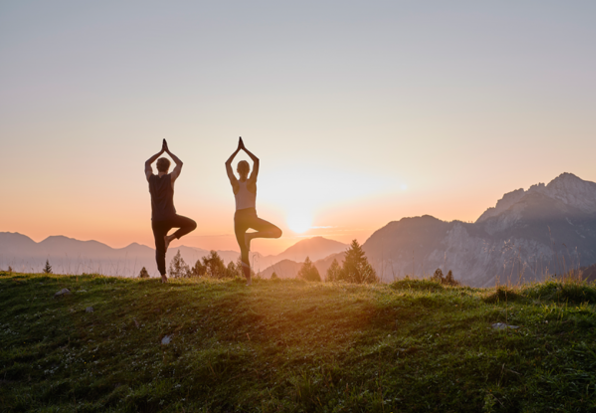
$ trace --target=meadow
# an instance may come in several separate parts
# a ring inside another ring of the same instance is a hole
[[[0,405],[3,412],[533,412],[596,412],[596,286],[587,283],[552,280],[530,285],[484,289],[444,285],[428,280],[400,280],[390,284],[359,285],[288,280],[256,280],[249,288],[240,280],[183,279],[161,284],[155,279],[131,279],[90,275],[17,274],[0,272]],[[53,296],[64,287],[70,290],[70,295]]]

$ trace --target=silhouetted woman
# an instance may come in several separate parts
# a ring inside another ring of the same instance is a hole
[[[235,233],[241,252],[241,260],[244,274],[247,280],[247,285],[251,284],[251,273],[249,259],[250,241],[255,238],[280,238],[283,232],[276,226],[258,217],[256,211],[256,196],[257,188],[256,183],[259,170],[259,159],[245,147],[240,137],[237,149],[226,162],[226,170],[235,195],[236,209],[234,219]],[[232,161],[241,149],[253,160],[253,170],[249,178],[250,167],[248,162],[243,160],[238,163],[237,168],[239,179],[237,179],[232,170]],[[249,229],[253,229],[258,232],[245,232]]]

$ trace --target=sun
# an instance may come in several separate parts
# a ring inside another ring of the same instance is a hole
[[[298,233],[303,233],[310,229],[312,225],[312,217],[310,213],[303,211],[293,211],[287,214],[287,225],[293,232]]]

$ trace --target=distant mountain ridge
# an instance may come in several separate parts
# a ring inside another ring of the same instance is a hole
[[[143,265],[153,277],[158,275],[155,262],[155,250],[147,246],[133,243],[123,248],[113,248],[97,241],[82,241],[62,236],[51,236],[38,243],[26,236],[18,233],[0,232],[0,268],[5,269],[10,266],[16,271],[40,272],[48,258],[55,273],[77,274],[82,273],[100,273],[106,275],[137,276]],[[253,267],[257,272],[289,257],[302,261],[308,256],[314,257],[327,256],[339,250],[344,250],[347,245],[320,237],[316,237],[300,241],[277,256],[264,256],[258,253],[251,253],[251,260]],[[183,246],[169,248],[166,257],[166,265],[179,250],[186,263],[192,266],[199,259],[209,254],[208,250]],[[238,261],[239,251],[218,251],[226,264],[232,261]]]
[[[596,183],[583,180],[571,173],[563,173],[546,185],[542,184],[534,185],[526,191],[521,189],[505,194],[495,207],[487,209],[475,223],[445,222],[430,216],[407,218],[388,224],[374,233],[364,244],[363,248],[380,276],[387,281],[407,275],[418,277],[431,275],[437,267],[445,271],[452,269],[456,279],[473,286],[489,286],[498,281],[502,283],[543,279],[547,274],[562,273],[570,269],[596,263]]]

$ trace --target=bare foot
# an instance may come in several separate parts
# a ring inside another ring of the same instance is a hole
[[[165,248],[166,253],[171,241],[173,240],[173,237],[167,236],[168,235],[164,236]]]
[[[167,283],[168,281],[168,277],[164,274],[165,275],[161,275],[161,282],[163,283]]]

